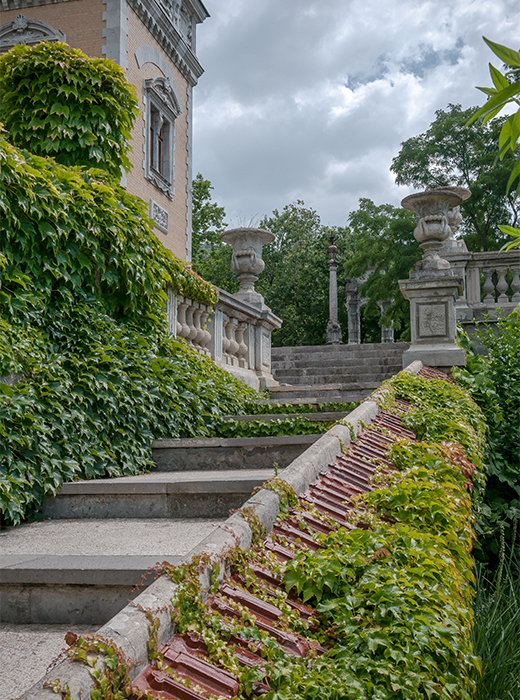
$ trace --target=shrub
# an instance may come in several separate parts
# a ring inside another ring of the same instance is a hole
[[[483,508],[476,523],[482,550],[477,556],[496,565],[500,546],[500,529],[504,526],[507,541],[511,542],[513,524],[520,516],[520,310],[516,309],[513,313],[497,322],[496,329],[484,324],[477,330],[476,339],[489,350],[485,356],[475,354],[466,338],[467,367],[453,370],[458,382],[468,390],[485,415],[489,427],[488,444],[484,457],[488,476]]]

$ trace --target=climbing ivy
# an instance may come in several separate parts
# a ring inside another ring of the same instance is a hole
[[[164,248],[153,234],[143,201],[128,194],[109,173],[99,169],[61,165],[51,158],[33,155],[10,144],[13,134],[0,131],[0,511],[2,525],[13,525],[37,511],[44,496],[56,494],[63,482],[78,479],[137,474],[152,467],[150,443],[155,438],[206,435],[219,415],[240,412],[243,402],[255,393],[171,336],[167,328],[165,310],[167,287],[182,295],[211,304],[219,298],[216,290]],[[94,66],[94,87],[111,64],[96,64],[58,46],[54,55],[71,62],[70,74]],[[52,49],[42,47],[29,55],[37,68]],[[13,60],[12,54],[3,60],[4,79]],[[61,132],[61,152],[68,153],[66,132]],[[107,158],[111,157],[110,142],[99,142]],[[22,58],[30,64],[28,47],[18,47]],[[116,69],[112,81],[117,85],[121,77]]]
[[[111,60],[89,57],[79,50],[62,43],[43,42],[31,47],[19,43],[0,59],[0,119],[8,130],[12,144],[41,156],[51,155],[62,165],[73,166],[99,167],[119,179],[122,167],[129,172],[131,167],[128,157],[130,133],[133,121],[138,112],[135,88],[126,81],[123,69]]]

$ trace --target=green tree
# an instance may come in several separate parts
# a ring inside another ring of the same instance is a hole
[[[409,340],[409,302],[401,295],[397,280],[407,278],[410,270],[421,255],[421,251],[413,235],[415,224],[415,214],[401,208],[396,208],[389,204],[376,205],[369,198],[361,198],[359,202],[359,208],[349,215],[348,222],[352,252],[352,256],[344,264],[344,276],[361,278],[368,271],[368,277],[359,290],[361,295],[369,300],[363,312],[365,324],[363,335],[363,342],[380,342],[380,323],[393,323],[396,340]],[[391,304],[382,318],[377,302],[391,299]]]
[[[319,345],[325,342],[327,324],[329,316],[328,288],[329,284],[328,255],[329,237],[333,232],[341,255],[349,255],[347,230],[340,228],[330,228],[323,226],[316,211],[305,206],[303,201],[298,200],[282,208],[281,212],[275,209],[271,216],[262,219],[259,226],[273,232],[276,236],[275,241],[263,249],[265,268],[255,288],[263,294],[267,304],[283,321],[283,327],[273,334],[273,342],[278,346],[307,345]],[[346,314],[342,300],[343,281],[340,275],[338,279],[339,299],[339,321],[346,332]]]
[[[68,166],[96,167],[105,170],[119,180],[122,166],[127,172],[132,167],[128,158],[130,131],[135,117],[138,113],[135,88],[127,82],[122,68],[108,59],[91,58],[63,43],[44,43],[31,47],[19,44],[0,58],[0,119],[8,131],[11,143],[36,155],[54,157],[58,163]]]
[[[505,119],[496,119],[485,124],[483,128],[474,123],[467,127],[468,120],[475,116],[476,108],[462,110],[461,106],[450,104],[446,110],[437,110],[435,119],[427,131],[402,143],[400,153],[393,159],[391,169],[396,175],[396,184],[409,185],[419,188],[434,188],[439,186],[454,185],[465,187],[471,191],[471,197],[460,206],[464,217],[460,230],[470,250],[488,250],[500,248],[505,236],[497,231],[499,224],[516,225],[520,212],[520,202],[515,191],[507,191],[508,180],[514,164],[513,153],[504,154],[504,158],[497,163],[499,135],[504,124]]]
[[[227,227],[225,210],[212,200],[211,190],[214,189],[209,180],[204,179],[202,175],[198,173],[192,184],[192,268],[205,279],[225,290],[232,293],[238,291],[239,284],[237,279],[230,268],[232,250],[230,246],[221,242],[219,236]]]

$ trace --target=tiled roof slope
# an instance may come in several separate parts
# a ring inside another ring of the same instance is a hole
[[[404,438],[415,440],[414,434],[403,426],[401,419],[396,413],[380,411],[376,418],[343,453],[321,473],[318,478],[298,499],[311,505],[325,517],[323,521],[309,513],[303,513],[304,529],[302,529],[302,511],[294,518],[294,507],[284,519],[278,519],[273,530],[265,539],[264,548],[282,562],[286,562],[294,557],[295,551],[288,543],[296,544],[296,550],[303,548],[319,549],[320,545],[313,538],[313,533],[331,531],[329,518],[340,526],[368,528],[368,524],[363,521],[363,513],[359,511],[359,519],[352,524],[352,514],[357,513],[356,505],[349,499],[371,489],[370,480],[378,463],[391,470],[393,466],[384,456],[392,442]],[[198,700],[213,695],[231,699],[240,692],[239,682],[231,673],[208,660],[208,649],[203,641],[192,633],[176,635],[158,649],[161,669],[154,660],[134,681],[135,699],[149,697],[182,700]],[[266,602],[247,590],[243,577],[231,575],[206,602],[208,606],[230,621],[237,616],[237,603],[253,615],[258,628],[265,631],[278,642],[287,654],[302,656],[323,651],[316,643],[277,625],[283,614],[275,604]],[[225,643],[232,646],[233,654],[240,664],[249,667],[266,663],[262,655],[262,642],[243,639],[232,633]],[[256,563],[254,554],[249,568],[265,588],[274,592],[278,588],[285,590],[277,575],[266,566],[265,557]],[[290,595],[286,602],[305,619],[312,622],[314,610],[295,597]],[[446,374],[431,368],[423,368],[419,374],[425,378],[449,380]],[[260,696],[270,689],[265,683],[255,683],[251,695]],[[398,400],[394,410],[403,415],[411,405]]]

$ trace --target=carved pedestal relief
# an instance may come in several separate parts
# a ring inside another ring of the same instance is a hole
[[[447,325],[447,311],[446,306],[443,302],[442,304],[422,304],[418,305],[418,338],[427,337],[448,336]]]

